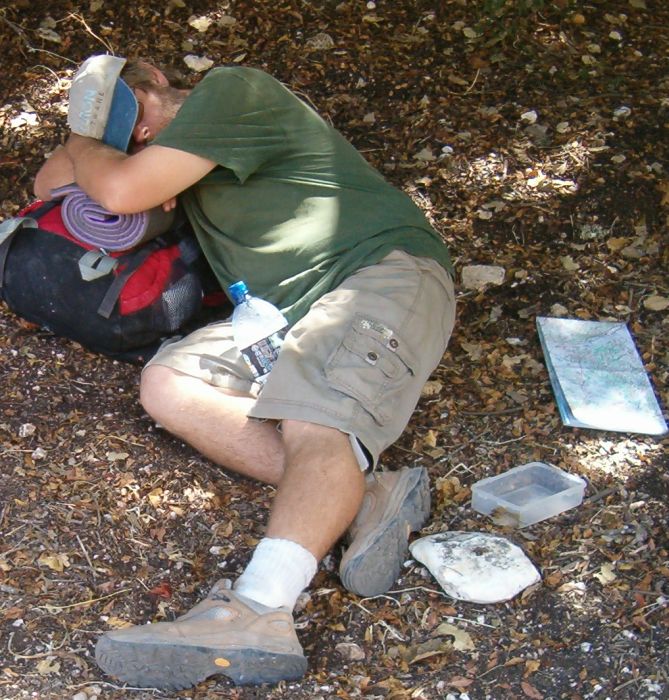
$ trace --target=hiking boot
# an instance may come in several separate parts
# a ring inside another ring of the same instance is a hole
[[[398,471],[373,473],[366,478],[366,491],[361,508],[348,532],[350,546],[343,555],[340,566],[340,577],[347,590],[365,597],[379,595],[388,591],[398,579],[402,564],[408,554],[408,539],[410,532],[418,530],[425,524],[430,512],[429,478],[425,468],[405,468]]]
[[[194,685],[215,674],[225,674],[237,685],[275,683],[281,680],[295,680],[303,676],[307,667],[307,661],[296,635],[291,613],[285,608],[268,608],[225,588],[220,580],[204,600],[173,622],[163,622],[115,630],[105,633],[98,641],[95,654],[97,663],[107,673],[135,687],[153,687],[166,690],[180,690]]]

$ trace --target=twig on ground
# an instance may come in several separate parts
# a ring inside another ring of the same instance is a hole
[[[485,411],[480,412],[476,411],[463,411],[459,412],[463,415],[472,416],[493,416],[511,414],[521,412],[525,409],[519,406],[511,408],[494,411],[485,412]]]
[[[80,602],[62,606],[51,605],[49,604],[41,606],[37,606],[37,609],[43,609],[50,613],[57,612],[82,606],[90,605],[99,601],[111,598],[131,590],[131,588],[125,588],[110,594]]]
[[[585,503],[594,503],[606,497],[615,493],[619,490],[619,486],[612,486],[614,487],[609,487],[602,490],[585,499]]]
[[[96,578],[96,573],[95,568],[85,547],[83,543],[78,534],[75,534],[76,538],[82,550],[92,572],[93,578]]]
[[[27,37],[26,31],[23,28],[7,19],[3,14],[0,14],[0,20],[9,26],[23,41],[29,52],[41,52],[55,57],[72,64],[76,66],[76,62],[62,55],[41,48],[33,47]]]
[[[66,633],[59,646],[44,652],[26,655],[14,651],[11,646],[13,637],[15,633],[11,632],[8,639],[7,646],[9,652],[13,655],[15,659],[31,659],[42,658],[50,656],[55,656],[59,654],[59,650],[64,646],[69,639],[69,633]],[[72,650],[64,653],[68,654],[75,652]],[[76,650],[80,652],[84,650]]]
[[[390,596],[393,594],[397,594],[419,590],[430,593],[436,594],[442,597],[450,599],[448,595],[440,591],[421,586],[418,586],[409,588],[388,591],[388,594],[383,594],[376,596],[367,597],[362,599],[363,601],[374,600],[381,598],[390,599],[399,604],[401,604]],[[474,620],[453,615],[448,615],[449,618],[492,629],[496,629],[495,626],[479,622]],[[367,612],[370,612],[358,603],[355,604]]]
[[[71,13],[68,16],[82,24],[86,31],[93,37],[103,45],[112,55],[116,55],[111,45],[95,33],[90,27],[86,21],[81,15],[75,13]]]
[[[396,629],[383,620],[378,620],[376,624],[380,624],[383,627],[396,639],[400,641],[406,641],[406,638],[401,635]],[[374,613],[365,607],[357,601],[353,603],[367,614],[373,617]],[[370,598],[364,599],[369,600]]]

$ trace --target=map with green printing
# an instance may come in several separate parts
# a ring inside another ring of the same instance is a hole
[[[551,383],[563,423],[569,426],[613,431],[661,435],[667,432],[667,427],[651,384],[628,328],[624,323],[542,317],[538,317],[536,323]]]

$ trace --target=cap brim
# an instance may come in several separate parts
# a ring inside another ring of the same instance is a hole
[[[116,84],[102,141],[106,144],[124,152],[127,152],[138,115],[138,103],[133,91],[122,79],[118,77]]]

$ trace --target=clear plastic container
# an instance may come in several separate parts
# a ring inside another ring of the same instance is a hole
[[[481,480],[472,486],[472,508],[480,513],[493,516],[500,523],[517,527],[524,527],[554,516],[578,505],[582,502],[586,483],[582,478],[565,472],[555,466],[541,462],[532,462],[511,469],[502,474]]]

